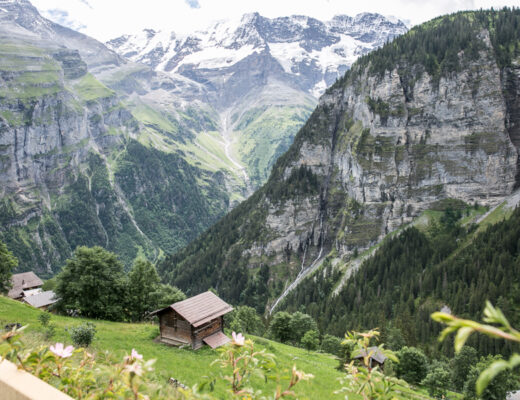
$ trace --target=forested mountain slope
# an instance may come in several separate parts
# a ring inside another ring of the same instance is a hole
[[[447,356],[453,356],[453,347],[450,341],[439,343],[437,339],[442,327],[430,319],[431,313],[446,308],[458,316],[479,320],[485,299],[489,300],[509,316],[512,324],[518,325],[519,321],[516,311],[520,305],[520,207],[510,212],[503,206],[496,211],[498,222],[479,227],[473,223],[475,208],[457,209],[448,208],[445,212],[428,212],[424,221],[406,229],[400,234],[385,241],[372,257],[363,262],[351,279],[339,285],[340,271],[333,269],[329,259],[312,278],[306,280],[285,299],[279,308],[291,311],[304,309],[317,320],[322,331],[341,336],[345,330],[369,329],[376,326],[381,328],[385,342],[395,346],[394,339],[399,338],[401,344],[423,347],[430,354],[441,351]],[[482,354],[511,353],[511,345],[483,336],[474,336],[468,342]]]
[[[332,267],[339,268],[364,250],[376,244],[385,236],[446,199],[455,199],[466,204],[497,205],[518,186],[520,131],[519,93],[520,81],[519,66],[520,10],[505,9],[500,11],[463,12],[438,18],[419,26],[380,49],[359,59],[345,76],[328,90],[288,151],[277,162],[267,183],[258,191],[185,249],[167,259],[158,266],[166,280],[179,286],[189,294],[213,287],[227,300],[250,304],[263,311],[268,303],[272,306],[285,289],[319,267],[328,254]]]

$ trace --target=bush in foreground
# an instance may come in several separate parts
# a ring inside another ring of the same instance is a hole
[[[152,400],[175,399],[194,399],[188,391],[176,390],[168,386],[157,385],[150,377],[153,361],[145,361],[141,355],[133,349],[122,361],[102,365],[97,363],[93,355],[81,348],[76,348],[59,343],[49,346],[41,346],[36,349],[27,349],[21,340],[20,335],[22,329],[8,332],[0,338],[0,356],[13,362],[21,369],[56,387],[71,397],[81,399],[147,399]]]
[[[292,371],[280,370],[276,364],[275,356],[263,350],[256,350],[253,342],[240,334],[233,333],[233,341],[227,345],[219,348],[220,357],[214,361],[221,367],[220,372],[190,389],[176,381],[175,387],[155,381],[152,373],[154,360],[145,361],[142,355],[133,349],[119,362],[111,361],[110,357],[103,358],[103,363],[97,362],[94,356],[82,348],[76,348],[59,343],[49,346],[41,346],[36,349],[29,349],[22,343],[21,336],[24,327],[18,330],[14,329],[0,337],[0,361],[4,358],[14,362],[17,366],[59,389],[73,398],[102,400],[107,399],[187,400],[198,399],[212,400],[217,399],[209,393],[201,393],[206,388],[213,388],[216,383],[227,385],[231,398],[239,399],[278,400],[285,398],[298,398],[293,389],[298,382],[313,377],[293,367]],[[252,377],[261,377],[261,383],[274,379],[277,383],[276,389],[269,394],[260,383],[253,387]]]
[[[94,324],[90,322],[88,322],[81,325],[74,327],[68,329],[72,340],[75,345],[81,347],[88,347],[92,342],[95,336],[96,332],[96,328]]]
[[[488,356],[471,368],[464,386],[464,394],[466,399],[474,399],[493,400],[504,399],[509,391],[517,388],[519,380],[516,371],[520,365],[520,354],[514,353],[507,361],[498,356]],[[432,319],[448,326],[442,332],[439,338],[440,342],[452,333],[456,333],[454,343],[455,352],[459,354],[470,336],[476,332],[498,339],[504,339],[509,342],[520,343],[520,332],[514,329],[501,310],[487,301],[484,311],[484,324],[469,320],[463,319],[447,313],[437,312],[431,315]]]

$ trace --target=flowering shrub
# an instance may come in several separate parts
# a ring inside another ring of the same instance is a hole
[[[345,340],[341,343],[353,348],[352,357],[360,356],[360,365],[356,365],[354,360],[344,366],[348,376],[341,382],[346,385],[337,393],[346,392],[353,392],[361,395],[364,400],[372,399],[391,400],[399,398],[400,391],[396,389],[397,383],[403,387],[407,386],[406,382],[390,377],[384,375],[378,366],[372,367],[370,360],[376,351],[383,353],[386,357],[394,362],[400,362],[392,351],[384,349],[383,345],[371,350],[370,345],[371,341],[377,339],[379,335],[377,329],[362,333],[356,332],[348,332],[345,336]]]
[[[21,369],[36,376],[74,398],[81,399],[107,399],[188,400],[215,399],[209,394],[201,394],[199,390],[204,388],[205,383],[190,390],[182,386],[174,388],[169,385],[159,385],[149,377],[154,360],[145,361],[142,355],[134,348],[123,358],[122,362],[96,362],[94,356],[82,348],[75,348],[71,345],[56,343],[50,346],[41,346],[35,350],[26,348],[21,340],[22,328],[14,329],[0,337],[0,360],[5,359],[12,361]],[[300,380],[313,377],[293,368],[290,376],[281,376],[276,373],[275,356],[264,351],[255,351],[253,342],[242,335],[233,332],[231,343],[219,349],[221,356],[215,362],[222,367],[221,373],[208,383],[213,387],[218,379],[230,383],[230,393],[233,398],[267,400],[276,400],[296,396],[292,389]],[[267,378],[275,379],[278,384],[274,393],[269,396],[263,396],[261,390],[253,390],[250,379],[255,376],[261,377],[264,382]],[[288,381],[283,390],[281,382],[284,380]]]
[[[291,397],[296,398],[296,394],[292,390],[295,385],[301,380],[306,380],[314,377],[301,371],[298,371],[294,366],[290,376],[281,376],[277,373],[276,368],[275,356],[262,350],[259,351],[255,350],[253,341],[247,339],[240,333],[232,332],[232,342],[226,346],[219,348],[220,358],[215,360],[214,364],[219,364],[221,368],[220,374],[208,382],[212,387],[218,379],[226,381],[230,384],[229,391],[233,398],[248,399],[254,399],[277,400],[283,398]],[[272,395],[263,395],[261,390],[254,390],[251,380],[254,376],[264,381],[268,379],[274,379],[277,383],[275,391]],[[281,382],[288,381],[285,388],[283,388]]]
[[[194,399],[190,391],[181,389],[175,390],[167,386],[159,386],[146,375],[152,370],[154,360],[144,361],[143,356],[134,349],[120,363],[104,364],[97,364],[92,354],[81,348],[77,349],[70,345],[66,347],[62,342],[49,346],[42,346],[35,350],[26,350],[20,338],[23,328],[17,330],[13,329],[2,336],[0,342],[0,357],[12,361],[20,368],[34,375],[72,397],[79,399],[146,399],[150,400],[171,399]]]

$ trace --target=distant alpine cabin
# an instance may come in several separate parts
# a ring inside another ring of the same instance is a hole
[[[163,309],[153,312],[152,315],[158,315],[160,323],[160,339],[163,343],[180,346],[183,345],[189,345],[195,350],[201,348],[206,342],[211,348],[216,348],[225,344],[231,340],[223,333],[224,322],[222,317],[233,310],[233,307],[225,302],[212,292],[208,291],[190,298],[173,304]]]
[[[47,310],[52,305],[58,301],[54,292],[52,291],[42,291],[43,282],[33,271],[26,272],[17,274],[13,274],[11,280],[12,286],[8,293],[10,298],[24,302],[36,308]]]
[[[376,367],[383,368],[385,362],[387,358],[383,353],[378,347],[374,346],[375,347],[369,347],[368,349],[369,363],[369,367],[372,368]],[[359,354],[352,358],[360,360],[367,356],[366,350],[361,350]]]
[[[11,280],[12,286],[8,293],[8,296],[13,299],[21,299],[28,296],[41,292],[41,287],[43,286],[43,282],[33,271],[28,272],[13,274]]]

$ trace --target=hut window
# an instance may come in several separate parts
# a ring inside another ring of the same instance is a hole
[[[175,331],[177,331],[177,316],[178,315],[174,314],[173,319],[173,326]]]

